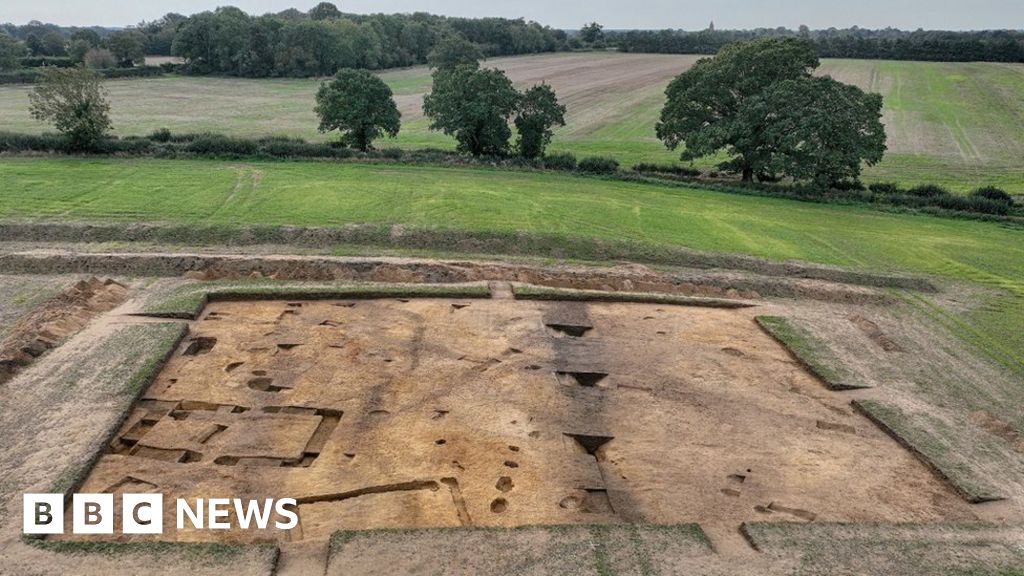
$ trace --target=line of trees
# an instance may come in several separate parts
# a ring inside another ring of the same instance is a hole
[[[727,44],[767,37],[794,37],[808,40],[819,57],[935,61],[971,61],[1024,62],[1024,32],[1013,30],[979,31],[903,31],[896,29],[869,30],[856,27],[844,29],[811,30],[802,25],[797,31],[784,28],[743,30],[718,30],[711,28],[701,31],[674,30],[611,32],[606,34],[606,41],[623,52],[693,54],[715,54]]]
[[[440,40],[455,34],[473,43],[484,57],[550,52],[567,49],[567,33],[521,19],[487,18],[453,18],[424,13],[359,15],[342,13],[335,5],[324,1],[305,13],[294,9],[254,17],[231,5],[188,16],[174,13],[122,30],[95,28],[66,28],[35,22],[22,26],[0,24],[0,72],[17,69],[27,55],[38,58],[28,65],[54,65],[86,63],[94,68],[142,64],[145,55],[171,55],[185,58],[184,72],[196,74],[216,74],[249,77],[292,77],[329,76],[343,68],[380,69],[425,64]]]
[[[536,85],[522,92],[517,91],[503,70],[481,68],[478,61],[480,53],[477,47],[463,37],[452,35],[442,41],[430,56],[433,69],[433,90],[424,97],[424,113],[431,121],[430,128],[455,137],[459,151],[477,156],[502,156],[509,152],[511,135],[510,119],[517,128],[516,154],[533,160],[542,157],[552,137],[554,127],[565,125],[565,107],[559,103],[553,89],[545,84]],[[366,151],[374,140],[384,135],[396,137],[400,129],[400,115],[389,87],[378,77],[365,70],[343,69],[320,87],[316,99],[321,132],[341,131],[341,143]]]
[[[366,16],[343,14],[331,3],[322,3],[305,14],[293,10],[271,15],[251,16],[236,8],[224,7],[180,20],[172,15],[164,18],[159,26],[145,25],[140,30],[156,39],[149,44],[155,50],[163,50],[170,36],[170,54],[186,58],[186,71],[202,74],[212,73],[250,77],[331,75],[343,68],[379,69],[424,64],[441,38],[456,34],[475,44],[484,56],[512,55],[556,51],[565,45],[565,34],[534,22],[496,18],[470,19],[441,17],[422,13]]]
[[[24,40],[0,30],[0,72],[7,72],[26,67],[52,66],[65,67],[82,64],[94,69],[103,69],[119,67],[128,68],[144,63],[146,52],[146,37],[142,32],[133,29],[101,33],[91,28],[78,28],[66,36],[57,29],[39,24],[40,30],[49,30],[40,36],[32,32],[23,35]]]

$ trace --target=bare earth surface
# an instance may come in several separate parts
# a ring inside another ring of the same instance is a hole
[[[883,290],[851,285],[866,297],[850,299],[753,296],[755,308],[713,309],[661,304],[521,300],[505,284],[491,283],[492,299],[267,300],[213,303],[192,323],[131,316],[150,307],[153,294],[204,283],[170,278],[133,281],[117,277],[130,290],[128,303],[103,315],[0,387],[0,435],[12,440],[0,453],[0,574],[137,574],[155,570],[199,574],[506,574],[833,574],[838,564],[854,574],[1012,573],[1024,566],[1024,457],[1018,452],[1014,381],[899,301],[866,296]],[[290,533],[169,531],[160,542],[54,538],[30,545],[21,540],[21,493],[69,490],[108,492],[161,492],[170,496],[297,497],[301,528]],[[822,339],[847,370],[873,388],[849,392],[830,391],[753,321],[759,315],[785,316]],[[870,400],[906,410],[913,443],[938,442],[930,465],[967,472],[1001,492],[1002,501],[971,505],[909,450],[850,406],[850,400]],[[246,543],[240,547],[183,547],[180,542]],[[942,286],[938,300],[959,298],[956,287]],[[587,276],[568,266],[564,286]],[[139,377],[156,366],[151,386]],[[550,270],[534,278],[557,283]]]
[[[742,522],[772,518],[794,521],[922,521],[974,519],[971,509],[909,454],[862,417],[850,412],[841,394],[827,392],[754,324],[750,312],[635,304],[537,303],[511,301],[386,300],[382,301],[219,303],[209,306],[180,353],[167,365],[82,487],[87,492],[161,491],[173,516],[172,497],[297,497],[302,530],[279,535],[281,539],[325,539],[337,529],[536,525],[624,521],[663,524],[698,522],[714,532],[734,533]],[[170,540],[254,541],[268,537],[259,531],[166,533]]]

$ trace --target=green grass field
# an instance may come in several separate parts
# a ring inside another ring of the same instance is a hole
[[[204,224],[253,224],[336,225],[351,223],[393,223],[472,230],[525,231],[629,240],[714,251],[747,253],[778,260],[793,259],[881,270],[932,274],[1003,290],[974,311],[954,314],[925,300],[917,304],[958,334],[984,348],[1009,368],[1024,374],[1024,252],[1024,232],[1018,227],[985,222],[885,213],[852,206],[826,205],[658,185],[544,173],[327,162],[231,163],[214,161],[49,159],[16,158],[0,160],[0,177],[5,189],[0,198],[0,217],[75,220],[157,221]]]
[[[850,60],[824,60],[820,72],[883,94],[890,151],[882,164],[865,171],[867,181],[895,181],[907,184],[935,182],[962,192],[986,183],[1020,193],[1024,190],[1024,65],[989,63],[938,63]],[[607,155],[616,157],[627,167],[637,162],[674,162],[679,155],[666,150],[654,136],[654,126],[664,99],[663,92],[670,79],[694,63],[696,56],[624,54],[612,53],[565,53],[489,60],[485,65],[500,67],[521,87],[544,81],[552,85],[568,108],[567,126],[558,130],[551,150],[568,150],[580,155]],[[144,134],[165,126],[175,131],[210,131],[242,136],[287,135],[321,140],[313,108],[318,79],[250,79],[194,77],[165,77],[156,79],[108,81],[116,134]],[[405,147],[453,147],[452,139],[430,130],[419,109],[423,94],[430,89],[429,70],[420,67],[381,73],[394,90],[403,118],[403,130],[395,144]],[[0,87],[0,124],[5,130],[40,132],[46,128],[28,117],[27,86]]]

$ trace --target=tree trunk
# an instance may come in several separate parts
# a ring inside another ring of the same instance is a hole
[[[753,182],[753,169],[750,167],[744,167],[742,173],[742,182]]]

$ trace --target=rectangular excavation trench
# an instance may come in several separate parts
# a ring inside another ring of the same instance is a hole
[[[828,389],[792,361],[785,350],[756,326],[754,310],[727,310],[648,304],[540,302],[506,300],[384,299],[377,300],[220,302],[209,305],[179,349],[142,396],[78,492],[162,492],[165,496],[166,532],[160,536],[95,536],[99,538],[250,542],[276,540],[323,539],[340,529],[595,523],[600,522],[698,523],[734,529],[745,521],[941,521],[974,519],[970,507],[907,452],[850,407],[846,396]],[[173,501],[177,498],[296,498],[301,526],[294,531],[175,530]]]

